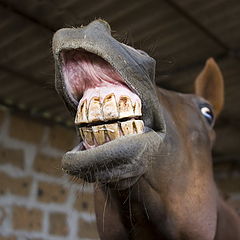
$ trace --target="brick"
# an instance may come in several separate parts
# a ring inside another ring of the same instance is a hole
[[[94,222],[88,222],[82,219],[80,219],[79,222],[79,232],[78,234],[80,238],[97,239],[99,238],[97,231],[96,223]]]
[[[7,215],[6,216],[6,212],[4,208],[2,207],[0,207],[0,226],[1,226]]]
[[[4,173],[0,173],[0,196],[5,194],[9,193],[14,195],[27,196],[29,195],[32,182],[32,180],[30,177],[26,177],[14,178]]]
[[[63,173],[61,169],[61,159],[59,158],[48,157],[48,156],[42,154],[38,154],[35,159],[34,164],[34,170],[37,172],[43,173],[54,176],[58,176],[59,177],[63,175]]]
[[[74,208],[78,210],[80,212],[85,212],[94,213],[94,203],[93,194],[91,193],[84,192],[77,195],[74,206]]]
[[[62,185],[53,183],[41,182],[40,182],[38,186],[38,201],[48,203],[52,202],[57,203],[63,203],[66,201],[68,194],[68,192]]]
[[[57,148],[64,151],[69,150],[73,148],[76,137],[76,132],[75,134],[74,130],[65,128],[58,126],[54,126],[50,129],[49,138],[49,143],[52,147]]]
[[[10,131],[9,135],[14,138],[31,143],[40,143],[41,140],[43,135],[44,126],[32,120],[18,116],[12,116],[11,120],[11,124]]]
[[[0,240],[17,240],[16,236],[1,236],[0,234]]]
[[[19,149],[14,149],[8,148],[1,146],[0,147],[0,164],[10,164],[16,167],[23,169],[24,167],[24,154],[23,150]]]
[[[68,233],[67,217],[66,214],[62,213],[51,213],[49,217],[49,225],[50,223],[49,229],[49,233],[53,235],[64,236],[66,236]]]
[[[220,190],[221,190],[225,193],[235,193],[240,192],[240,178],[238,177],[230,177],[232,178],[222,179],[218,179],[217,182],[218,187],[219,185]]]
[[[17,230],[34,231],[38,231],[39,233],[42,229],[43,213],[39,210],[34,208],[30,209],[20,206],[14,206],[13,209],[13,213],[12,220],[13,228]]]

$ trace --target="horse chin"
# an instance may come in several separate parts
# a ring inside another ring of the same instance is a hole
[[[147,170],[151,161],[151,153],[155,147],[159,147],[162,141],[163,135],[145,127],[144,133],[140,134],[125,136],[96,147],[91,149],[85,149],[82,142],[71,151],[67,152],[63,157],[62,162],[62,168],[67,174],[81,178],[88,182],[92,183],[94,182],[106,185],[111,188],[119,189],[119,190],[128,188],[137,182],[137,181]]]

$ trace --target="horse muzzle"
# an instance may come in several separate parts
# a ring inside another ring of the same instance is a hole
[[[63,170],[69,174],[82,178],[89,182],[114,183],[122,183],[122,189],[127,185],[123,182],[127,179],[132,183],[145,172],[153,154],[159,146],[164,136],[165,126],[161,113],[160,105],[156,93],[154,80],[155,60],[142,51],[133,48],[119,42],[111,36],[111,29],[105,21],[97,20],[85,27],[77,28],[62,29],[55,33],[53,40],[53,52],[55,60],[56,78],[55,85],[58,92],[63,99],[69,111],[75,119],[76,128],[80,136],[80,144],[71,151],[66,153],[63,158]]]

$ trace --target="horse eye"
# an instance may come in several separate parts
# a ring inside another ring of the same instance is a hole
[[[211,125],[213,123],[214,119],[214,115],[212,111],[209,107],[205,106],[202,106],[201,108],[201,112],[206,119],[209,124]]]

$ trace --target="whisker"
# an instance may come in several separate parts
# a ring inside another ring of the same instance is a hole
[[[129,199],[128,203],[129,201],[129,207],[128,205],[129,209],[129,214],[131,226],[134,227],[132,216],[131,200],[131,191],[129,187],[129,197],[128,197]],[[130,183],[129,184],[130,186]]]
[[[146,215],[148,219],[149,221],[150,219],[146,205],[145,200],[143,195],[142,201],[143,199],[143,204]]]
[[[103,231],[104,233],[105,225],[105,216],[107,204],[108,199],[108,195],[109,193],[107,188],[107,194],[106,199],[104,204],[103,215]]]

